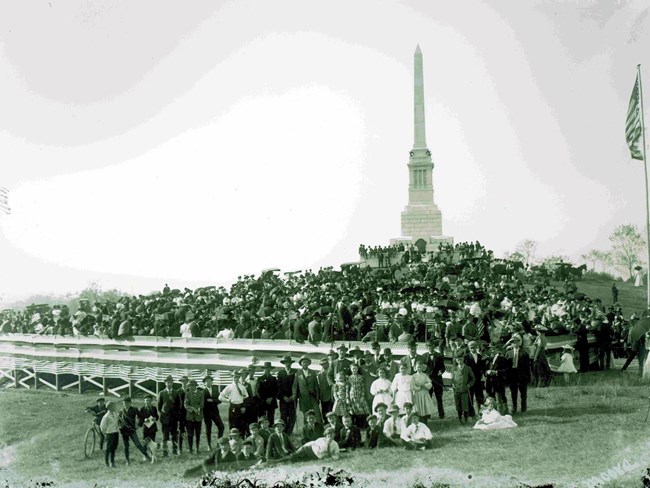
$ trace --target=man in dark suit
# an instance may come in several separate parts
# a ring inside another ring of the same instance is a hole
[[[507,372],[509,368],[510,363],[505,355],[503,346],[500,344],[494,344],[490,346],[490,353],[491,357],[486,361],[486,378],[485,385],[488,396],[495,398],[497,410],[503,415],[508,414],[507,400],[505,392]]]
[[[177,390],[178,398],[178,434],[179,454],[182,454],[183,450],[183,441],[187,434],[187,418],[185,404],[185,396],[187,391],[189,380],[188,376],[181,376],[181,387]]]
[[[179,413],[178,396],[173,387],[173,379],[170,374],[165,380],[166,388],[159,393],[158,400],[158,409],[163,432],[163,457],[168,456],[167,445],[167,441],[171,440],[173,447],[173,454],[176,455],[178,447],[178,417]]]
[[[314,410],[310,410],[305,413],[305,422],[303,427],[301,441],[301,446],[308,442],[313,441],[323,436],[323,423],[316,421],[316,413]]]
[[[507,354],[507,358],[509,362],[508,379],[512,402],[512,410],[513,414],[517,412],[517,395],[519,394],[521,398],[521,412],[525,413],[527,409],[527,387],[530,380],[531,370],[530,358],[527,352],[521,347],[522,343],[522,339],[520,335],[514,334],[510,340],[512,347]]]
[[[277,398],[276,398],[279,387],[278,379],[271,374],[272,366],[271,362],[266,361],[263,366],[264,374],[258,379],[257,386],[257,396],[260,402],[260,415],[265,415],[271,425],[274,423],[275,411],[277,407]]]
[[[436,400],[439,417],[441,419],[445,418],[443,402],[443,388],[444,384],[442,375],[445,371],[444,357],[440,350],[442,343],[442,339],[433,339],[428,341],[428,352],[422,355],[422,358],[427,366],[427,370],[432,383],[433,391]]]
[[[316,412],[316,422],[322,422],[319,405],[319,386],[315,371],[309,370],[309,366],[312,362],[310,358],[303,356],[298,360],[301,368],[296,374],[292,392],[292,396],[297,399],[299,408],[303,415],[308,411],[312,411]]]
[[[343,424],[339,431],[339,439],[338,441],[340,448],[344,449],[353,450],[362,446],[361,439],[361,434],[359,428],[353,425],[351,415],[347,414],[342,417]]]
[[[212,435],[212,423],[216,424],[218,431],[217,439],[223,436],[225,428],[219,412],[218,406],[220,403],[218,390],[213,385],[213,380],[211,376],[207,376],[202,380],[204,381],[203,398],[203,416],[206,429],[206,436],[209,449],[212,450],[211,433]]]
[[[277,420],[274,425],[274,431],[270,436],[267,443],[266,454],[266,460],[271,461],[281,459],[296,451],[290,440],[289,436],[285,431],[285,423],[281,420]]]
[[[331,411],[333,406],[332,393],[332,385],[329,381],[327,372],[329,368],[329,361],[328,357],[323,357],[320,361],[322,369],[317,375],[321,411],[323,420],[329,411]]]
[[[343,344],[342,344],[337,348],[338,352],[338,358],[333,358],[330,362],[328,373],[328,378],[333,385],[337,374],[341,371],[347,377],[350,373],[349,367],[352,361],[347,357],[348,348]]]
[[[407,346],[408,348],[408,354],[400,359],[399,366],[404,365],[406,369],[405,373],[410,375],[416,373],[415,365],[421,358],[417,353],[417,343],[414,341],[410,341]]]
[[[158,410],[152,403],[152,397],[147,394],[144,398],[145,405],[139,410],[139,420],[138,424],[143,428],[142,435],[143,442],[145,445],[148,441],[155,442],[157,430],[157,422],[159,418]]]
[[[468,342],[468,351],[465,357],[465,362],[470,368],[474,374],[475,378],[475,384],[470,388],[469,415],[472,417],[476,417],[476,412],[479,411],[484,401],[484,387],[483,378],[486,367],[484,358],[478,351],[478,346],[477,342],[472,340]],[[474,409],[474,401],[476,401],[476,409]]]
[[[278,384],[277,397],[279,401],[280,415],[283,423],[283,427],[287,434],[292,434],[296,419],[296,407],[294,393],[295,372],[291,368],[293,361],[290,356],[285,356],[281,362],[286,367],[277,373]]]

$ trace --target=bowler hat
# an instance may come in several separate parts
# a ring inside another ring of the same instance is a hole
[[[290,364],[294,363],[293,358],[292,360],[291,356],[284,356],[282,360],[280,362],[283,364]]]

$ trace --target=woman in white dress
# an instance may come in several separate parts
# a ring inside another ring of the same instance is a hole
[[[563,346],[562,345],[563,352],[561,356],[561,362],[556,372],[563,373],[565,383],[569,381],[569,376],[573,373],[577,373],[574,363],[574,358],[572,352],[574,348],[568,344]]]
[[[395,374],[391,387],[393,394],[393,400],[400,410],[400,414],[404,414],[404,403],[412,403],[412,396],[411,387],[413,376],[406,373],[406,366],[402,364],[399,368],[399,372]]]
[[[411,387],[412,391],[413,403],[417,412],[418,412],[423,423],[427,423],[430,417],[436,409],[431,396],[430,391],[432,387],[432,383],[427,373],[425,373],[427,366],[425,362],[419,360],[416,364],[417,372],[413,375],[413,379]]]
[[[485,402],[483,407],[481,410],[481,418],[476,423],[473,428],[479,430],[496,430],[517,427],[517,424],[512,419],[511,415],[501,415],[494,407],[494,400],[490,397],[488,397]]]
[[[377,369],[378,379],[374,380],[370,387],[370,392],[373,396],[372,411],[376,411],[376,407],[379,403],[383,403],[386,405],[390,405],[393,400],[393,391],[391,387],[391,381],[387,379],[387,372],[385,368],[381,367]]]

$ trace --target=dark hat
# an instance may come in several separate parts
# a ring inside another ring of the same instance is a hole
[[[388,408],[386,404],[382,402],[378,402],[374,409],[375,413],[378,409],[378,408],[383,407],[387,409]]]
[[[349,351],[349,354],[354,356],[357,358],[363,356],[363,351],[361,351],[361,350],[358,345]]]
[[[333,350],[331,350],[328,352],[328,356],[330,357],[334,357],[338,358],[338,353]]]
[[[164,382],[172,381],[172,382],[174,381],[172,376],[170,375],[169,375],[165,378]]]
[[[282,420],[280,419],[276,421],[273,425],[273,427],[275,427],[281,425],[284,427],[285,426],[285,422]]]
[[[346,351],[349,349],[344,345],[346,344],[342,343],[337,347],[337,349],[342,351]]]
[[[229,431],[229,437],[236,436],[241,436],[241,433],[239,429],[237,428],[231,428]]]
[[[371,349],[375,350],[379,350],[381,346],[380,346],[379,342],[375,341],[374,340],[371,344]]]
[[[392,354],[392,350],[389,348],[384,348],[383,353],[384,355],[389,354],[393,355]]]
[[[320,359],[320,364],[325,364],[329,363],[329,359],[327,356]]]
[[[96,399],[96,402],[105,402],[105,398],[104,397],[100,397]]]
[[[181,381],[188,381],[189,379],[187,375],[183,375],[181,378]]]
[[[263,365],[264,370],[265,369],[267,368],[271,368],[273,367],[271,362],[269,361],[265,361]]]
[[[190,380],[188,385],[190,385],[197,386],[198,384],[196,380],[192,379]]]
[[[283,364],[290,364],[294,363],[293,358],[292,360],[291,356],[284,356],[282,360],[280,362]]]
[[[123,398],[123,401],[127,403],[131,403],[131,397],[129,396],[127,396]]]
[[[260,428],[260,427],[259,423],[255,422],[253,422],[249,424],[249,430],[253,428]]]
[[[218,444],[224,445],[228,445],[229,440],[226,436],[219,438],[217,441]]]
[[[307,361],[308,363],[308,365],[312,363],[312,360],[308,357],[303,355],[299,358],[298,363],[302,365],[304,361]]]
[[[316,415],[314,410],[312,409],[311,409],[304,413],[305,417],[310,416],[314,416]]]
[[[366,420],[368,423],[371,419],[378,420],[376,416],[374,415],[369,415],[366,419]]]
[[[417,345],[416,341],[411,339],[407,342],[407,346],[408,348],[417,347]]]
[[[405,407],[403,408],[412,407],[413,407],[413,403],[409,402],[405,402],[403,406]]]
[[[399,412],[399,407],[395,404],[393,404],[389,407],[388,412],[388,413]]]
[[[208,381],[208,380],[212,380],[212,381],[214,380],[212,376],[208,375],[206,375],[203,379],[203,381],[204,383]]]

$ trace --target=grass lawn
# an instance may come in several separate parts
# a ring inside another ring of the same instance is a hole
[[[627,319],[634,312],[639,316],[640,312],[646,309],[646,287],[635,287],[633,283],[616,281],[616,285],[619,291],[618,301],[622,308]],[[612,292],[611,294],[612,281],[581,280],[576,282],[578,291],[583,293],[592,298],[599,298],[606,307],[612,305]],[[562,289],[562,283],[556,283],[557,288]]]
[[[451,393],[445,393],[447,419],[430,421],[437,447],[431,451],[412,453],[395,448],[346,454],[337,466],[351,471],[368,486],[408,486],[417,479],[424,481],[432,479],[455,486],[516,486],[522,483],[533,485],[551,483],[555,486],[593,486],[591,478],[618,466],[628,473],[611,473],[614,480],[603,485],[610,487],[641,486],[641,478],[650,462],[649,422],[643,422],[649,402],[647,386],[638,381],[635,364],[626,372],[620,372],[621,360],[616,360],[617,370],[590,373],[574,377],[567,387],[559,377],[550,388],[529,390],[529,412],[514,417],[520,426],[515,429],[489,432],[475,431],[469,426],[461,426],[455,418]],[[179,458],[161,459],[154,465],[143,462],[139,452],[133,453],[131,466],[125,466],[121,442],[116,457],[118,467],[115,471],[105,468],[101,451],[88,460],[83,457],[82,441],[91,417],[83,408],[94,403],[94,396],[56,393],[51,391],[16,390],[1,388],[0,394],[0,479],[7,486],[45,486],[38,482],[52,481],[58,486],[137,486],[141,487],[196,486],[196,481],[182,479],[180,473],[199,462],[200,457],[186,454]],[[294,474],[316,469],[319,464],[300,464],[257,473],[260,479],[284,473]]]

